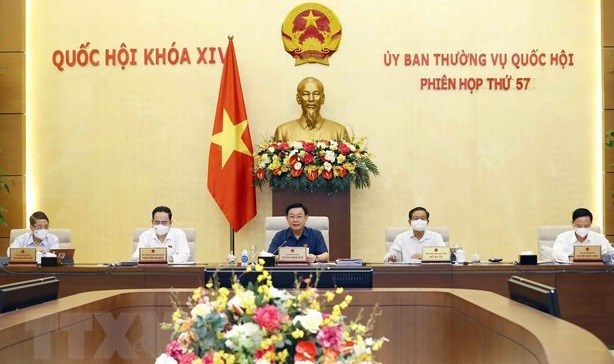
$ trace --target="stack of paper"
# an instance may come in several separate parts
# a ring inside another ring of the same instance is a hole
[[[362,259],[353,259],[348,258],[344,259],[337,259],[336,261],[337,265],[344,266],[361,266],[364,264],[363,263]]]

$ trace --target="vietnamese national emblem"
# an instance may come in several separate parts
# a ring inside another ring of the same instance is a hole
[[[282,25],[282,39],[285,49],[295,60],[295,65],[300,65],[306,63],[317,63],[328,65],[328,58],[338,49],[341,39],[341,25],[337,17],[330,9],[323,5],[315,3],[306,3],[296,7],[289,12]]]

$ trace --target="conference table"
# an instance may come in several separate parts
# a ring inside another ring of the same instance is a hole
[[[548,265],[521,265],[501,263],[488,263],[464,265],[440,264],[431,263],[418,265],[390,264],[368,264],[373,270],[373,288],[437,288],[472,289],[489,291],[508,297],[507,280],[513,275],[533,280],[556,288],[561,310],[561,318],[579,326],[594,334],[608,346],[614,347],[614,267],[598,264]],[[142,265],[131,267],[116,267],[104,265],[78,265],[73,266],[51,267],[41,267],[21,265],[4,265],[0,271],[0,284],[10,283],[30,279],[55,275],[60,281],[59,297],[63,297],[89,291],[123,289],[168,288],[194,288],[205,284],[205,269],[212,270],[226,267],[216,264],[202,264],[182,266]],[[238,272],[243,268],[236,267]]]

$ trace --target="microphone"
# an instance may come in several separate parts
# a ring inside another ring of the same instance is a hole
[[[284,240],[284,242],[278,246],[276,250],[271,254],[276,255],[277,255],[277,253],[281,247],[283,247],[287,242],[287,240]]]

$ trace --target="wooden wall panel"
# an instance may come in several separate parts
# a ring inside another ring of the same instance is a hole
[[[603,195],[604,211],[604,230],[606,235],[610,235],[614,234],[614,173],[604,173],[604,191]],[[609,241],[614,242],[614,239]]]
[[[602,47],[614,47],[614,0],[602,0]]]
[[[0,134],[0,166],[6,175],[12,175],[14,176],[25,175],[25,118],[23,114],[0,114],[0,130],[3,130]]]
[[[603,128],[604,132],[603,134],[604,138],[603,161],[603,172],[614,172],[614,147],[605,146],[605,143],[609,141],[614,141],[614,137],[607,136],[605,133],[610,130],[614,130],[614,110],[603,110]]]
[[[25,53],[0,53],[0,113],[25,113]]]
[[[23,228],[24,223],[25,205],[25,177],[21,176],[10,176],[6,178],[11,190],[9,194],[2,192],[0,194],[0,205],[6,209],[5,214],[8,226],[0,225],[0,237],[9,237],[11,228]],[[4,255],[1,251],[0,252],[0,256]]]
[[[602,48],[603,62],[603,108],[606,109],[614,110],[614,47],[609,48]],[[614,28],[614,24],[612,24],[613,29]]]
[[[0,0],[0,52],[8,51],[17,52],[15,51],[25,52],[25,5],[26,1],[22,0]]]

